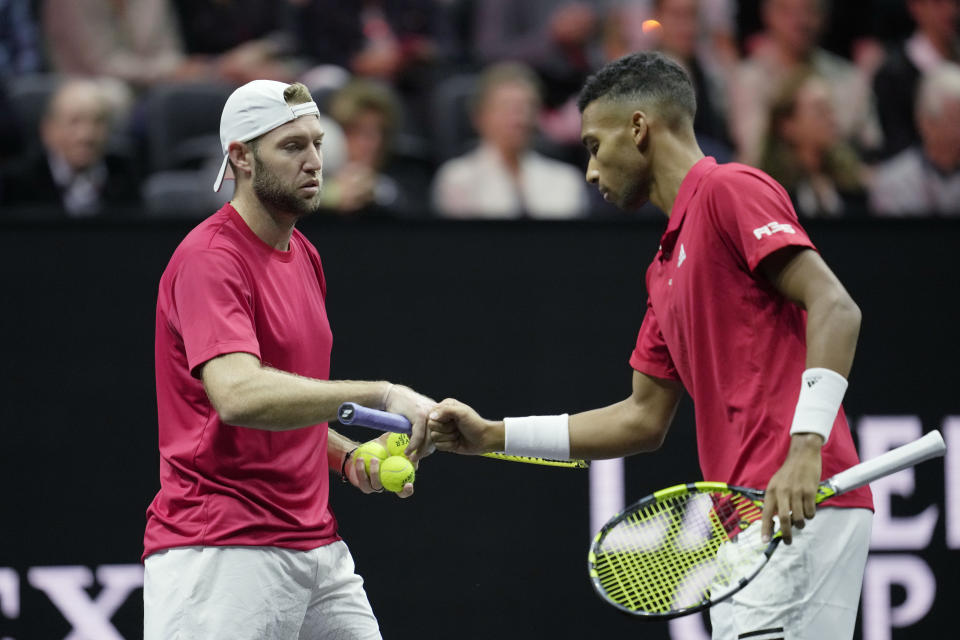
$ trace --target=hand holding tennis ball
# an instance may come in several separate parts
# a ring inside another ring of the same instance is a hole
[[[405,456],[405,450],[410,441],[409,435],[404,433],[392,433],[387,437],[386,448],[389,456]]]
[[[382,461],[390,455],[387,450],[379,440],[372,440],[359,446],[354,454],[354,458],[358,458],[363,460],[368,477],[370,473],[370,458],[375,457]]]
[[[415,470],[412,463],[401,455],[394,455],[388,457],[380,463],[379,467],[380,479],[382,486],[388,490],[397,493],[401,492],[407,483],[413,483],[415,478]]]

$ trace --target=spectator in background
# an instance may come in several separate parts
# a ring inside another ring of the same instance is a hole
[[[210,70],[207,62],[199,58],[190,58],[185,55],[174,11],[168,0],[44,0],[42,19],[51,63],[54,70],[65,75],[112,78],[137,88],[144,88],[158,82],[177,80],[197,80],[207,78]]]
[[[800,70],[787,79],[773,102],[768,120],[769,129],[759,167],[781,183],[790,195],[799,214],[804,217],[835,217],[865,212],[866,206],[865,169],[855,151],[839,138],[836,112],[827,82],[808,71]]]
[[[436,210],[444,217],[517,218],[523,217],[546,218],[572,218],[587,214],[585,182],[579,171],[572,166],[543,156],[531,149],[540,105],[539,88],[536,76],[528,67],[515,63],[504,63],[487,68],[480,77],[473,113],[475,127],[480,136],[479,148],[465,155],[451,160],[441,166],[434,181],[433,200]]]
[[[877,167],[871,183],[870,204],[874,213],[885,216],[907,216],[930,215],[960,216],[960,66],[952,63],[944,63],[922,76],[917,93],[916,118],[921,141]]]
[[[612,0],[611,8],[608,12],[604,27],[604,52],[606,60],[614,60],[635,51],[655,49],[661,36],[657,30],[643,25],[650,19],[658,20],[662,24],[665,16],[684,6],[666,7],[658,0]],[[736,19],[739,3],[735,0],[703,0],[695,3],[696,25],[696,42],[695,47],[700,63],[711,66],[714,74],[726,74],[739,58],[736,35]]]
[[[615,59],[635,50],[646,49],[660,50],[682,65],[690,76],[697,97],[697,109],[693,127],[704,153],[718,158],[720,162],[729,161],[730,145],[726,124],[726,76],[733,59],[733,43],[731,31],[707,24],[702,18],[703,6],[717,4],[698,0],[652,0],[649,11],[639,14],[656,21],[660,26],[653,26],[649,23],[637,23],[638,16],[632,20],[628,19],[646,2],[630,2],[613,14],[607,29],[607,39],[611,43],[607,53]],[[717,33],[708,33],[707,28],[717,28]]]
[[[292,58],[295,48],[294,38],[289,29],[293,6],[298,0],[173,0],[177,15],[186,55],[209,61],[212,74],[239,86],[255,79],[272,79],[289,83],[294,81],[303,66]]]
[[[757,37],[755,48],[746,60],[740,64],[733,77],[729,102],[730,130],[739,160],[756,166],[762,152],[763,137],[768,125],[767,118],[774,95],[781,80],[800,68],[808,67],[827,82],[834,102],[839,136],[866,151],[878,148],[882,139],[867,80],[852,63],[819,47],[818,40],[826,18],[824,0],[763,0],[761,8],[765,31]]]
[[[353,0],[347,3],[340,0],[290,0],[298,7],[295,20],[300,53],[313,65],[337,65],[354,75],[372,78],[389,83],[399,92],[406,112],[413,121],[405,123],[415,130],[427,127],[429,115],[427,97],[434,82],[444,38],[442,21],[433,0]]]
[[[324,185],[320,195],[323,206],[343,214],[375,211],[402,213],[425,210],[425,195],[410,194],[416,185],[414,180],[397,179],[387,173],[392,169],[404,169],[390,166],[393,142],[403,113],[396,94],[385,84],[362,78],[352,80],[331,96],[328,110],[330,115],[343,130],[345,141],[345,160],[342,166],[326,175]]]
[[[603,4],[600,0],[527,0],[521,3],[510,0],[485,0],[475,4],[475,50],[478,60],[485,65],[505,61],[517,61],[525,63],[537,72],[544,84],[544,98],[548,107],[561,104],[578,91],[583,81],[600,60],[599,38]]]
[[[193,0],[186,2],[167,0],[43,0],[43,21],[53,69],[63,74],[104,77],[119,80],[136,90],[144,89],[161,82],[223,82],[240,85],[254,78],[290,81],[300,68],[282,58],[284,39],[276,34],[289,9],[288,4],[251,0]]]
[[[95,81],[74,79],[66,82],[53,95],[41,122],[42,154],[11,167],[2,177],[4,205],[32,206],[61,216],[80,218],[110,213],[119,208],[135,205],[139,198],[139,183],[129,161],[107,152],[110,110],[102,86]]]
[[[178,6],[188,12],[178,19],[175,0],[43,0],[43,17],[47,43],[54,70],[65,75],[96,77],[103,83],[112,106],[118,129],[126,135],[131,146],[138,150],[137,157],[146,156],[148,147],[147,98],[150,88],[167,83],[240,85],[253,78],[292,81],[294,72],[273,55],[277,52],[264,40],[241,41],[248,34],[265,34],[280,18],[268,18],[265,10],[255,13],[254,0],[196,0]],[[190,22],[189,44],[200,47],[198,51],[187,51],[181,23]],[[289,7],[286,1],[275,4],[270,15],[283,15]],[[198,44],[205,32],[212,39],[209,48]],[[270,20],[263,26],[255,22]]]
[[[543,134],[559,148],[570,161],[583,156],[579,141],[580,119],[575,103],[579,90],[589,73],[603,62],[601,28],[608,2],[604,0],[523,0],[484,0],[475,4],[474,55],[483,66],[512,61],[525,63],[536,72],[542,83],[542,99],[545,107],[540,116]]]
[[[960,11],[957,0],[906,0],[906,7],[917,26],[911,36],[892,48],[874,78],[873,84],[877,102],[878,113],[884,136],[883,157],[889,157],[920,141],[914,112],[917,88],[922,73],[929,71],[946,61],[960,62],[960,39],[957,22]]]

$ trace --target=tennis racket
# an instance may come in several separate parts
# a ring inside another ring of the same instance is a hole
[[[352,402],[347,402],[340,405],[338,412],[338,418],[341,424],[362,426],[387,431],[410,434],[412,426],[408,419],[404,415],[369,408]],[[589,468],[589,461],[583,460],[557,460],[544,458],[510,455],[502,453],[486,453],[482,456],[502,460],[549,466],[571,468]]]
[[[588,556],[588,571],[594,587],[600,597],[621,611],[650,619],[667,619],[697,612],[725,599],[743,588],[759,573],[778,546],[781,533],[777,531],[770,542],[762,542],[760,532],[764,493],[758,490],[732,486],[716,482],[697,482],[667,488],[641,499],[608,521],[592,541]],[[816,498],[817,504],[928,459],[945,455],[945,443],[939,431],[933,431],[921,438],[843,471],[822,482]]]

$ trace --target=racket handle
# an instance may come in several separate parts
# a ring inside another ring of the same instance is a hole
[[[889,451],[877,457],[854,466],[833,476],[825,482],[839,494],[858,488],[875,480],[935,457],[943,456],[947,448],[939,431],[934,430],[919,439]]]
[[[351,402],[347,402],[340,405],[338,412],[338,419],[341,424],[367,427],[392,432],[410,434],[412,429],[410,421],[403,415],[370,408]]]

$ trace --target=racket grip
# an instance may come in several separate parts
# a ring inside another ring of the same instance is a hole
[[[885,476],[935,457],[943,456],[947,448],[940,431],[934,430],[923,437],[850,468],[835,475],[825,482],[839,494],[852,490]]]
[[[409,434],[412,429],[410,421],[403,415],[370,408],[351,402],[347,402],[340,405],[338,412],[338,419],[341,424],[367,427],[392,432]]]

